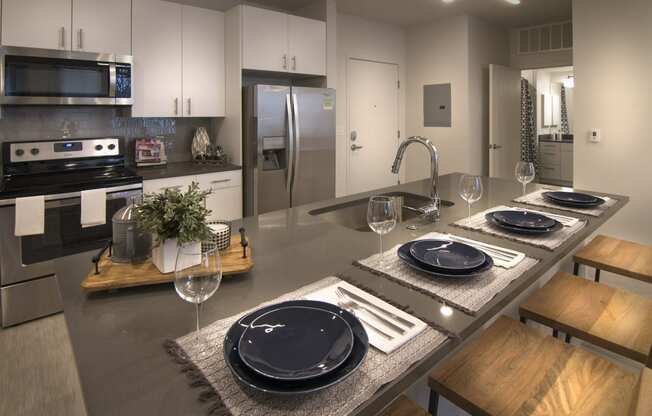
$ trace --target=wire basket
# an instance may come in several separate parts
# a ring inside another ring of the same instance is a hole
[[[221,251],[228,249],[230,245],[231,241],[231,230],[232,226],[230,221],[216,220],[214,221],[209,221],[206,223],[210,226],[213,225],[217,226],[222,225],[226,226],[216,232],[212,230],[211,236],[208,241],[202,243],[202,251],[205,252],[216,248]]]

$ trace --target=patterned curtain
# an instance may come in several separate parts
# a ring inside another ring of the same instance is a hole
[[[561,87],[560,106],[561,104],[561,132],[564,134],[570,134],[570,131],[568,121],[567,105],[566,98],[566,89],[563,84]]]
[[[536,168],[538,168],[536,142],[536,104],[534,100],[536,96],[535,88],[529,83],[527,79],[523,78],[521,80],[521,127],[520,131],[521,147],[521,160],[534,163]]]

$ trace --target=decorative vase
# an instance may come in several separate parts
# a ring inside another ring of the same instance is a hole
[[[168,239],[161,242],[152,249],[152,261],[161,273],[165,274],[174,272],[175,268],[178,250],[180,248],[177,243],[177,239]],[[198,254],[195,256],[183,256],[184,262],[181,266],[184,268],[190,267],[201,263],[201,242],[183,244],[182,247]]]
[[[207,156],[208,150],[210,146],[210,139],[206,130],[204,127],[198,127],[196,131],[192,142],[191,151],[193,159],[203,159]]]

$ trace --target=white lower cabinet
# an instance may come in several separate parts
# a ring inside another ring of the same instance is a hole
[[[167,188],[174,188],[185,191],[192,182],[197,182],[201,190],[212,190],[206,199],[206,206],[211,212],[209,220],[233,220],[242,218],[242,205],[243,201],[242,190],[242,170],[235,170],[233,171],[212,173],[150,180],[143,181],[143,191],[145,194],[162,192]]]

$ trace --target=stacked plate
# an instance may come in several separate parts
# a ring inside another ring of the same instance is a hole
[[[539,235],[546,234],[557,231],[563,228],[563,225],[558,221],[541,214],[527,211],[506,210],[494,211],[486,214],[485,217],[489,223],[508,232],[530,235]]]
[[[366,332],[358,319],[350,313],[331,304],[317,301],[297,300],[268,306],[257,310],[239,319],[228,331],[224,341],[225,360],[234,375],[241,383],[263,392],[288,395],[314,392],[341,382],[358,369],[367,353],[369,344]]]
[[[412,241],[403,245],[398,249],[398,257],[409,266],[424,273],[435,277],[456,278],[464,278],[478,276],[491,269],[493,265],[493,259],[485,253],[469,245],[445,240],[428,239]]]
[[[601,205],[605,203],[604,199],[592,195],[575,192],[569,192],[556,191],[552,192],[546,192],[542,193],[543,198],[549,202],[563,206],[575,208],[593,208]]]

